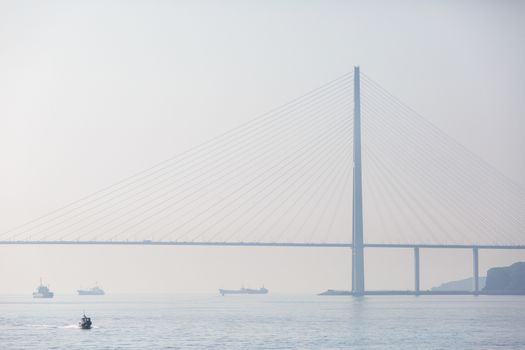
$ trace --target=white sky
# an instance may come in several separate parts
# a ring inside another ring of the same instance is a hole
[[[518,1],[424,1],[403,2],[287,1],[111,1],[0,1],[0,232],[81,197],[202,142],[351,70],[354,65],[360,65],[365,73],[524,188],[525,184],[525,119],[523,113],[523,95],[525,91],[525,3]],[[58,292],[67,293],[96,281],[111,292],[210,292],[217,288],[264,284],[272,291],[316,292],[327,288],[349,288],[350,252],[336,250],[203,248],[23,247],[0,246],[0,293],[30,293],[41,276]],[[370,252],[367,256],[367,288],[411,288],[411,251],[394,252]],[[471,252],[422,252],[422,287],[427,288],[450,279],[468,277],[471,272]],[[481,253],[482,272],[491,266],[525,259],[525,253]]]

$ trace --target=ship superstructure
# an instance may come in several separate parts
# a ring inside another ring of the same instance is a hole
[[[40,284],[36,292],[33,292],[33,298],[52,298],[54,297],[54,293],[49,290],[48,286],[46,286],[42,284],[42,280],[40,280]]]

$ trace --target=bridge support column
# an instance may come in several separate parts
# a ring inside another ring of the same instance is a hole
[[[419,247],[415,247],[414,250],[414,278],[415,276],[414,283],[415,283],[414,288],[416,295],[418,295],[420,291],[420,260]]]
[[[364,294],[364,256],[363,233],[363,218],[362,195],[362,181],[361,158],[361,131],[360,122],[361,118],[360,113],[360,72],[359,67],[354,67],[354,124],[353,155],[354,160],[353,169],[353,202],[352,225],[352,292],[354,296],[360,296]]]
[[[479,289],[479,250],[476,246],[473,249],[473,292],[478,295]]]

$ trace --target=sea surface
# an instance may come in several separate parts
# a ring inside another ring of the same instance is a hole
[[[52,300],[33,299],[29,296],[0,296],[0,349],[313,349],[525,349],[525,296],[370,296],[359,298],[344,296],[323,297],[310,295],[237,295],[225,296],[211,295],[156,295],[57,296]],[[76,326],[84,310],[93,319],[94,329],[82,330]]]

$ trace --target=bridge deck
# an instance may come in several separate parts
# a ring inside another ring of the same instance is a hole
[[[367,290],[363,292],[364,295],[383,296],[400,296],[404,295],[421,296],[437,296],[442,295],[442,296],[465,295],[501,295],[499,296],[508,295],[525,295],[525,291],[496,291],[485,291],[481,290],[476,292],[476,291],[457,290],[447,291],[423,290],[418,291],[408,290]],[[322,295],[327,297],[348,296],[361,296],[359,295],[354,295],[352,292],[348,291],[347,294],[335,295]]]
[[[121,240],[103,241],[50,240],[48,241],[28,241],[12,240],[10,241],[0,241],[0,245],[162,245],[185,246],[223,246],[246,247],[250,246],[257,247],[313,247],[336,248],[352,248],[352,243],[307,243],[295,242],[291,243],[269,242],[203,242],[181,241],[154,241],[150,240],[134,241]],[[363,245],[366,248],[403,248],[456,249],[472,249],[476,248],[481,249],[525,249],[525,245],[514,245],[452,244],[418,244],[374,243],[368,243]]]

